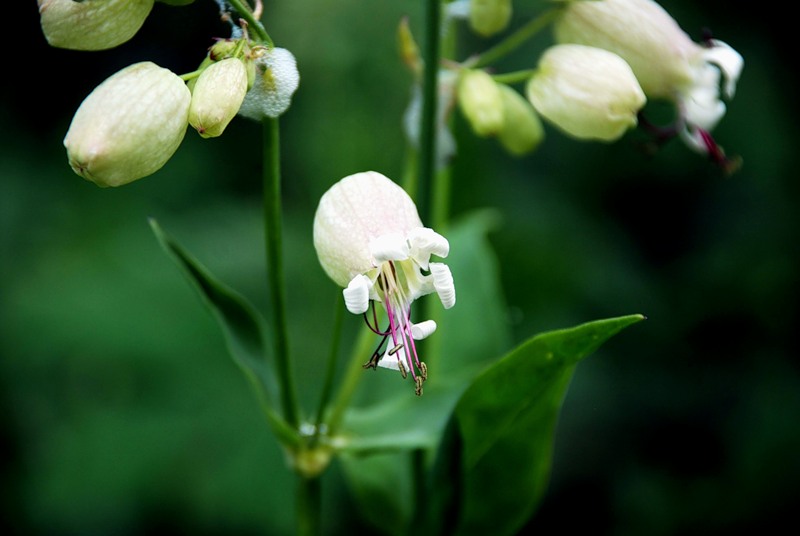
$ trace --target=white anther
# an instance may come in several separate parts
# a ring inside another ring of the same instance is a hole
[[[442,263],[431,263],[430,266],[431,275],[433,276],[433,285],[445,309],[448,309],[455,305],[456,299],[454,281],[450,270],[448,266]]]
[[[407,240],[399,233],[387,233],[369,241],[369,248],[377,266],[387,261],[398,261],[407,259],[409,254],[409,248]]]
[[[352,314],[361,314],[367,311],[369,304],[369,295],[371,284],[370,279],[362,273],[353,278],[343,292],[346,307]]]
[[[411,333],[414,340],[421,340],[431,335],[436,330],[437,326],[434,320],[426,320],[425,321],[415,324],[411,327]]]

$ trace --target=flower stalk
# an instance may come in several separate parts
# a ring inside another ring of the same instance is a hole
[[[286,288],[283,264],[282,223],[279,123],[277,118],[264,118],[263,123],[263,177],[264,217],[269,289],[271,298],[274,319],[275,357],[284,417],[291,426],[299,428],[300,420],[294,378],[289,354],[288,325],[286,311]]]

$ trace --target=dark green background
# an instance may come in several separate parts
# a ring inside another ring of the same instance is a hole
[[[714,135],[729,153],[743,156],[743,170],[729,178],[676,140],[651,157],[639,150],[642,134],[635,131],[613,145],[578,143],[550,129],[538,153],[519,159],[508,157],[493,140],[475,140],[458,115],[454,123],[459,143],[452,208],[455,216],[491,206],[503,215],[493,235],[516,342],[535,333],[606,317],[642,312],[649,319],[618,335],[577,368],[558,427],[551,488],[527,529],[539,535],[582,529],[613,535],[750,534],[794,522],[800,446],[800,384],[797,365],[798,265],[797,96],[787,15],[750,2],[662,2],[693,38],[706,26],[745,56],[745,66],[734,101]],[[40,30],[34,1],[6,6],[7,36],[4,43],[0,109],[0,434],[3,446],[0,527],[10,534],[141,534],[170,529],[174,534],[283,534],[291,531],[293,480],[241,374],[227,356],[222,335],[186,281],[160,249],[146,221],[152,215],[220,278],[266,308],[260,202],[260,127],[238,118],[220,139],[203,140],[191,130],[173,159],[159,173],[120,189],[100,189],[76,176],[68,167],[62,141],[74,110],[97,83],[133,61],[152,60],[179,73],[194,70],[214,36],[227,36],[212,1],[200,0],[182,9],[158,4],[136,38],[109,52],[75,52],[48,48]],[[421,36],[422,1],[382,2],[266,1],[265,25],[278,46],[289,48],[297,57],[302,80],[291,109],[282,119],[285,226],[293,354],[304,407],[312,408],[321,385],[337,290],[317,265],[311,242],[311,220],[318,198],[331,183],[350,173],[372,169],[400,180],[406,151],[400,119],[409,98],[410,76],[398,60],[394,32],[401,17],[409,14],[414,34]],[[336,463],[324,480],[326,531],[332,534],[359,527]],[[548,38],[545,34],[505,60],[499,70],[531,68]],[[461,58],[490,44],[459,30]],[[513,26],[526,21],[543,3],[517,1]],[[347,337],[362,328],[356,317],[346,317]]]

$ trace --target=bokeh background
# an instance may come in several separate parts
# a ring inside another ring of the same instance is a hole
[[[576,143],[548,127],[547,138],[536,154],[512,159],[491,140],[475,139],[458,115],[455,120],[458,151],[452,208],[454,218],[482,208],[496,208],[503,216],[490,238],[496,251],[516,342],[538,332],[611,316],[642,312],[649,319],[618,335],[580,365],[568,393],[558,429],[550,490],[524,533],[552,534],[581,529],[609,535],[762,534],[785,523],[795,527],[800,473],[800,385],[797,360],[798,268],[797,93],[787,17],[749,2],[665,0],[661,3],[695,39],[706,26],[745,56],[745,66],[734,101],[714,134],[728,153],[742,155],[743,169],[729,177],[675,140],[653,155],[642,152],[637,131],[612,145]],[[4,534],[60,535],[209,534],[288,534],[292,531],[293,481],[245,380],[227,355],[222,335],[190,286],[159,247],[146,221],[153,216],[218,276],[265,310],[264,254],[261,222],[259,125],[238,118],[220,139],[204,140],[191,131],[173,159],[155,175],[119,189],[100,189],[71,173],[61,143],[75,109],[96,84],[131,62],[149,59],[180,73],[194,70],[214,37],[229,35],[210,0],[179,8],[158,4],[136,38],[109,52],[75,52],[48,48],[39,28],[36,2],[13,2],[3,8],[16,37],[6,39],[0,88],[0,332],[0,527]],[[350,173],[371,169],[400,178],[406,154],[401,118],[409,99],[411,78],[397,57],[395,29],[404,15],[421,36],[422,1],[267,1],[264,20],[273,39],[296,55],[302,79],[291,110],[282,119],[285,224],[293,353],[303,401],[311,409],[319,391],[337,288],[326,279],[312,252],[311,221],[318,198],[331,183]],[[330,534],[375,531],[358,518],[336,463],[324,479],[326,529]],[[502,62],[500,70],[531,67],[549,37],[545,33]],[[459,29],[461,58],[492,44]],[[514,27],[539,11],[544,1],[515,1]],[[355,334],[361,323],[348,317],[345,334]]]

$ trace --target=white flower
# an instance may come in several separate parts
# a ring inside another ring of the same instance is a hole
[[[369,328],[381,337],[381,343],[364,367],[373,368],[378,366],[399,370],[404,378],[409,372],[414,380],[417,394],[422,394],[422,384],[427,377],[427,367],[418,357],[415,342],[428,336],[437,328],[433,320],[411,321],[411,303],[425,294],[437,293],[445,309],[455,305],[455,287],[449,267],[443,263],[430,261],[432,255],[445,258],[449,252],[449,241],[431,229],[423,227],[414,203],[403,189],[384,175],[369,170],[345,177],[331,187],[322,197],[316,212],[313,225],[314,243],[321,265],[330,278],[342,287],[346,307],[353,314],[363,314]],[[385,330],[379,327],[374,302],[380,302],[385,309],[388,325]]]
[[[717,124],[727,111],[722,98],[732,99],[744,63],[741,55],[724,42],[710,38],[697,44],[684,32],[666,10],[653,0],[600,0],[571,2],[554,26],[555,39],[561,43],[574,43],[603,48],[619,55],[628,62],[648,98],[672,100],[676,105],[680,116],[679,125],[684,131],[681,135],[692,147],[711,154],[716,148],[698,140],[711,140],[707,135]]]
[[[539,114],[567,134],[578,139],[595,140],[610,142],[619,139],[628,129],[637,126],[637,114],[646,102],[646,97],[629,65],[618,55],[600,48],[575,44],[561,44],[549,47],[541,56],[537,70],[527,83],[526,92],[528,99]]]

